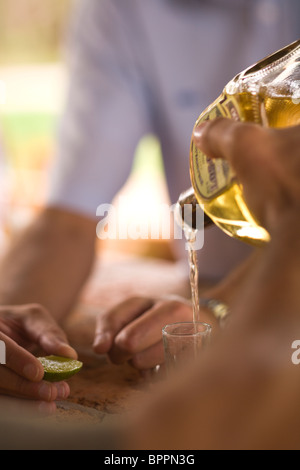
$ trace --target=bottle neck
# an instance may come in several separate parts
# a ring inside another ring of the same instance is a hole
[[[213,223],[212,219],[206,214],[198,203],[193,188],[190,189],[181,194],[178,201],[179,218],[181,219],[181,223],[188,226],[194,230],[204,229],[214,224]],[[199,216],[199,211],[201,211],[201,215],[204,216],[200,218],[203,220],[203,227],[198,227],[200,217]]]

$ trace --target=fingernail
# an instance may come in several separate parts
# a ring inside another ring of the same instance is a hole
[[[36,365],[30,364],[26,364],[23,369],[23,373],[26,378],[33,381],[37,380],[40,376],[40,369],[35,366]]]
[[[41,399],[46,401],[50,401],[52,396],[52,387],[46,383],[42,383],[40,387],[39,388],[39,395]]]
[[[194,128],[193,135],[194,140],[199,141],[200,141],[203,135],[203,133],[208,124],[208,122],[206,121]]]
[[[59,348],[60,353],[64,356],[74,359],[77,359],[78,357],[77,353],[76,352],[69,344],[65,343],[61,343],[61,345]]]
[[[106,345],[106,344],[111,342],[111,334],[106,332],[106,333],[97,334],[94,341],[93,346],[94,347],[103,346],[101,345]]]

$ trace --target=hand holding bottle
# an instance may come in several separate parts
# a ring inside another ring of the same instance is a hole
[[[300,40],[292,44],[262,60],[239,74],[226,85],[220,97],[201,114],[195,125],[196,130],[203,122],[211,121],[224,117],[234,121],[258,124],[263,127],[280,129],[300,125],[300,69],[299,65],[300,51]],[[211,159],[201,147],[197,147],[192,139],[190,157],[190,166],[192,185],[198,202],[203,204],[205,213],[211,218],[216,225],[229,235],[249,244],[261,246],[270,241],[270,234],[264,221],[259,216],[259,212],[253,212],[253,207],[248,207],[248,202],[245,198],[243,185],[234,167],[221,159]],[[239,160],[238,165],[245,165],[244,152],[251,152],[258,137],[259,153],[262,148],[261,140],[265,139],[266,146],[270,141],[268,157],[271,161],[273,151],[277,153],[276,140],[272,138],[272,133],[258,132],[250,134],[250,127],[243,141],[239,153],[235,155]],[[258,155],[258,160],[253,157],[257,166],[251,165],[252,175],[259,180],[268,177],[261,169]],[[270,161],[270,166],[273,170],[274,166]]]
[[[294,211],[300,215],[300,189],[299,185],[300,173],[300,126],[281,129],[272,129],[249,123],[241,123],[226,119],[218,119],[208,123],[204,123],[194,129],[193,140],[195,145],[212,158],[225,159],[234,169],[242,185],[247,203],[255,215],[269,231],[271,234],[281,222],[284,213]]]

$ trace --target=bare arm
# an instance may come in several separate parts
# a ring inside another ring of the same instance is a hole
[[[44,372],[38,360],[26,349],[37,346],[47,354],[53,354],[77,358],[77,353],[70,346],[63,330],[59,327],[58,323],[70,309],[74,303],[82,286],[90,272],[94,255],[95,231],[95,222],[86,218],[57,209],[46,209],[28,229],[15,240],[9,252],[1,264],[0,273],[0,338],[6,344],[7,358],[6,365],[0,367],[0,394],[29,398],[34,400],[51,401],[66,398],[71,390],[66,383],[52,384],[42,381]]]
[[[299,369],[292,364],[292,343],[300,338],[300,285],[300,191],[299,127],[278,130],[264,129],[254,125],[235,123],[228,120],[219,120],[202,127],[196,137],[200,147],[209,155],[227,159],[234,167],[244,187],[249,203],[270,231],[271,241],[262,253],[259,264],[255,265],[234,297],[232,309],[232,322],[197,367],[167,386],[162,396],[139,417],[128,447],[139,441],[139,448],[158,449],[266,449],[300,449],[300,441],[298,432],[300,379]]]
[[[299,307],[300,303],[299,283],[300,275],[300,231],[299,212],[294,212],[283,218],[284,227],[273,234],[273,240],[266,250],[260,264],[237,297],[235,322],[198,366],[177,379],[171,384],[166,384],[166,389],[139,417],[127,444],[126,448],[169,449],[298,449],[300,445],[298,429],[300,380],[299,369],[291,363],[292,342],[300,337]]]
[[[91,269],[94,257],[94,251],[96,227],[95,221],[69,212],[53,208],[48,208],[38,218],[13,244],[11,249],[1,264],[0,271],[0,305],[17,305],[33,303],[40,304],[48,310],[56,320],[60,320],[69,310],[73,304]]]

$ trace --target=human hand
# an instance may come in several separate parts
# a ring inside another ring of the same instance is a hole
[[[250,123],[240,123],[227,119],[218,119],[213,121],[202,124],[194,130],[193,139],[196,145],[207,155],[212,158],[226,159],[234,169],[244,189],[246,199],[253,212],[264,226],[271,232],[276,228],[284,213],[295,210],[299,213],[300,201],[300,126],[281,129],[270,129]]]
[[[162,339],[162,329],[166,324],[187,321],[192,321],[192,310],[191,303],[184,299],[177,297],[170,297],[162,299],[146,298],[135,297],[127,300],[118,305],[103,315],[99,315],[97,321],[94,345],[95,352],[101,354],[108,354],[109,359],[116,364],[120,364],[128,361],[132,366],[141,371],[149,370],[164,363],[164,355]],[[208,312],[202,311],[202,321],[216,324],[216,320]]]
[[[0,307],[0,340],[3,341],[6,347],[6,365],[0,365],[0,394],[13,396],[20,398],[25,398],[47,402],[51,402],[57,399],[66,399],[70,392],[68,384],[64,382],[54,384],[43,381],[44,370],[37,358],[32,355],[30,351],[37,347],[41,349],[47,354],[52,354],[70,357],[76,359],[78,355],[68,343],[64,333],[51,316],[42,306],[33,304],[32,305],[16,306],[6,306]]]
[[[56,413],[57,409],[56,405],[54,401],[50,402],[41,401],[29,399],[11,397],[11,396],[0,395],[0,414],[1,418],[16,419],[26,419],[31,421],[36,418],[38,419],[49,416]],[[1,435],[0,438],[1,441]]]

